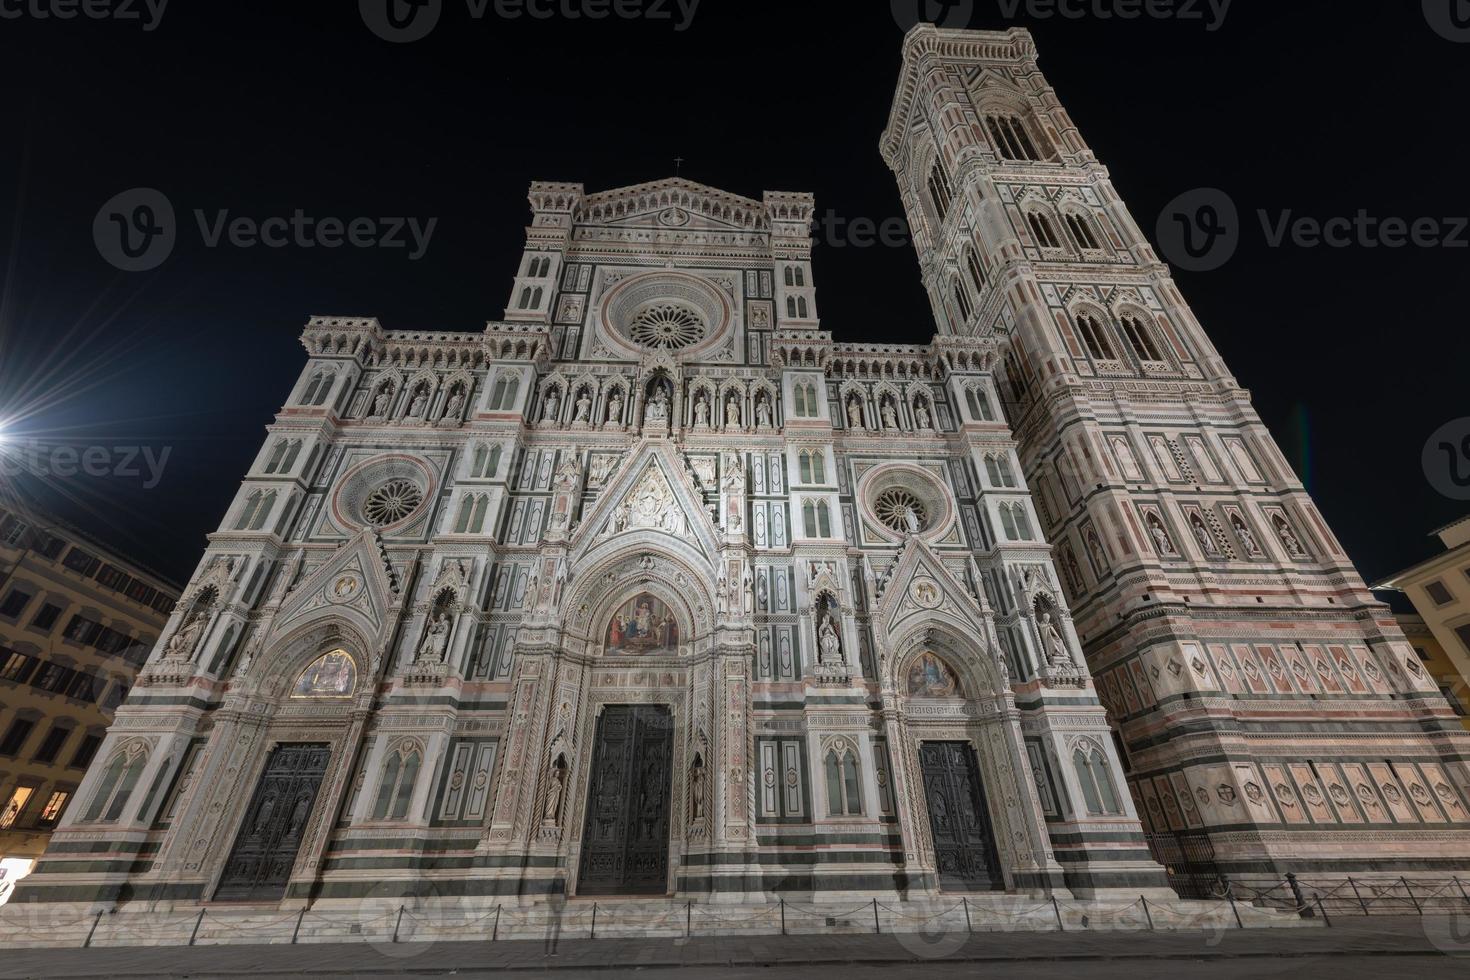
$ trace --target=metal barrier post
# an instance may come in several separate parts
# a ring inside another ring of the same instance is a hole
[[[592,913],[591,929],[590,938],[595,939],[596,924],[598,908],[598,903],[594,902]]]
[[[692,901],[686,901],[686,939],[692,936]]]
[[[206,910],[201,909],[194,925],[188,944],[191,948],[195,944],[195,940],[205,914]]]
[[[1053,907],[1058,927],[1058,931],[1065,931],[1065,928],[1058,904],[1054,894],[1049,896]]]
[[[497,941],[498,937],[498,924],[500,919],[501,909],[501,905],[497,904],[495,911],[495,917],[492,929],[492,941]]]
[[[1288,871],[1285,877],[1293,896],[1297,912],[1301,918],[1312,918],[1315,914],[1306,901],[1295,874]]]
[[[392,941],[394,943],[398,943],[401,924],[405,909],[404,905],[400,905],[395,925]]]
[[[97,928],[100,923],[100,919],[105,912],[100,909],[97,913],[91,928],[83,944],[83,948],[89,948],[91,942]]]
[[[1349,876],[1348,881],[1356,896],[1365,916],[1370,915],[1368,907],[1351,876]]]
[[[1325,925],[1330,928],[1332,925],[1329,917],[1328,916],[1322,903],[1320,894],[1315,894],[1314,897],[1317,907],[1321,914]]]
[[[966,921],[968,934],[973,934],[973,930],[968,905],[967,897],[962,897],[962,904],[963,904]]]
[[[786,922],[784,902],[784,897],[780,901],[781,935],[786,935]]]
[[[1154,931],[1155,927],[1148,906],[1146,897],[1141,895],[1140,898],[1147,921],[1149,930]]]
[[[1401,876],[1401,880],[1412,903],[1413,903],[1417,913],[1422,916],[1423,912],[1422,908],[1413,894],[1410,886],[1405,877]]]
[[[1245,928],[1243,922],[1239,913],[1237,905],[1233,895],[1233,889],[1226,892],[1228,897],[1232,911],[1237,922],[1238,927],[1243,930]]]
[[[299,933],[306,910],[304,906],[300,911],[294,928],[290,944],[296,944]]]

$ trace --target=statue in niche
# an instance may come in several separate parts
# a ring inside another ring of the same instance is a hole
[[[921,430],[929,430],[932,428],[931,423],[931,416],[929,411],[923,401],[918,401],[915,406],[915,416],[917,428]]]
[[[385,385],[378,392],[374,400],[372,408],[372,415],[378,417],[386,416],[391,398],[392,392],[391,386]]]
[[[882,403],[882,415],[884,427],[888,429],[898,429],[898,421],[896,411],[891,398],[885,398]]]
[[[694,764],[691,770],[690,779],[691,805],[691,818],[695,821],[701,820],[704,814],[706,786],[705,781],[705,769],[701,756],[696,754]]]
[[[766,428],[772,425],[771,411],[768,399],[763,395],[759,395],[756,401],[756,414],[757,426],[761,428]]]
[[[543,824],[554,826],[558,824],[566,776],[566,765],[563,757],[559,755],[550,768],[546,801],[543,811]]]
[[[729,585],[725,574],[722,569],[716,584],[716,602],[717,614],[721,616],[727,615],[729,611]]]
[[[164,659],[171,661],[187,661],[191,656],[197,643],[205,622],[206,616],[205,610],[199,609],[192,613],[169,641],[165,648]]]
[[[419,662],[445,663],[450,631],[450,621],[446,611],[441,610],[430,621],[418,651]]]
[[[645,422],[666,422],[668,417],[668,400],[662,385],[656,385],[646,408],[645,417]]]
[[[623,403],[621,391],[615,389],[611,395],[607,408],[607,422],[614,424],[620,423],[621,421]]]
[[[709,425],[709,407],[702,390],[697,396],[694,407],[694,419],[696,426],[704,427]]]
[[[1218,549],[1210,533],[1201,519],[1196,515],[1191,516],[1191,525],[1202,550],[1205,555],[1212,556],[1218,554]]]
[[[1171,555],[1176,553],[1169,535],[1156,515],[1150,514],[1147,520],[1149,531],[1160,555]]]
[[[863,416],[861,404],[858,398],[850,398],[847,404],[847,415],[849,427],[857,429],[863,428]]]
[[[917,512],[913,506],[906,504],[903,509],[902,515],[908,534],[917,534],[921,529],[921,524]]]
[[[575,404],[575,414],[574,421],[581,423],[585,423],[589,421],[592,401],[586,388],[583,388],[580,393]]]
[[[459,418],[464,402],[463,390],[459,387],[455,387],[451,392],[443,413],[442,418],[447,419],[455,419]]]
[[[741,415],[740,408],[737,396],[732,394],[726,404],[726,426],[737,427],[741,424]]]
[[[407,417],[418,419],[423,417],[427,402],[427,397],[426,388],[422,386],[415,390]]]
[[[841,650],[841,642],[830,611],[824,614],[818,635],[819,647],[819,662],[824,666],[845,666]]]
[[[1069,667],[1073,664],[1071,657],[1067,650],[1064,638],[1053,622],[1051,612],[1043,611],[1039,615],[1038,628],[1041,634],[1049,663],[1053,668]]]
[[[755,595],[752,574],[748,566],[743,573],[742,586],[742,596],[744,613],[748,616],[754,613]]]
[[[1237,535],[1240,539],[1248,554],[1253,555],[1258,555],[1262,553],[1259,545],[1253,534],[1246,526],[1238,515],[1231,515],[1231,521]]]
[[[560,404],[560,397],[557,388],[553,387],[548,391],[546,396],[542,418],[546,421],[555,421],[557,417]]]
[[[1291,557],[1296,558],[1305,558],[1305,550],[1300,541],[1286,522],[1278,516],[1274,522],[1278,535]]]

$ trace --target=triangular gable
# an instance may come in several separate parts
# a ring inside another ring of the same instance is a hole
[[[363,530],[344,543],[328,560],[307,575],[285,599],[272,624],[270,640],[298,629],[303,621],[320,616],[339,615],[351,621],[368,636],[381,641],[391,627],[391,612],[401,604],[402,596],[379,539],[372,530]]]
[[[657,227],[688,230],[694,229],[759,231],[766,229],[765,205],[761,202],[682,178],[677,177],[614,189],[586,195],[578,212],[578,222],[630,227]]]
[[[911,624],[925,618],[944,620],[977,636],[984,636],[984,622],[978,605],[963,582],[956,578],[930,548],[917,537],[910,537],[890,573],[885,576],[887,584],[877,605],[875,621],[883,632],[882,642],[906,632]]]
[[[576,561],[595,546],[622,535],[649,531],[666,534],[694,547],[712,565],[719,550],[715,527],[693,485],[695,478],[669,443],[645,441],[624,462],[572,536],[571,552]]]

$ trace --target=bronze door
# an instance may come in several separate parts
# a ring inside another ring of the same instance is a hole
[[[941,887],[963,890],[1005,890],[984,793],[972,747],[964,742],[925,742],[920,747],[920,761]]]
[[[216,900],[277,900],[282,899],[330,757],[330,747],[324,744],[282,744],[273,749],[246,812],[215,896]]]
[[[667,706],[608,705],[599,719],[593,755],[577,893],[582,894],[666,894],[669,860],[670,795],[674,722]]]

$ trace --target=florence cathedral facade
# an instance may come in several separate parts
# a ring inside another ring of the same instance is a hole
[[[1190,861],[1230,875],[1458,869],[1470,852],[1468,738],[1384,607],[1376,603],[1039,71],[1029,34],[914,29],[881,150],[898,181],[936,323],[929,345],[836,342],[820,320],[811,262],[813,197],[776,191],[752,199],[678,178],[591,194],[574,183],[533,183],[525,248],[504,317],[476,332],[392,331],[373,318],[311,317],[303,369],[36,873],[19,887],[17,902],[301,903],[428,894],[469,900],[640,894],[738,902],[797,896],[1005,892],[1094,896],[1160,891]]]

